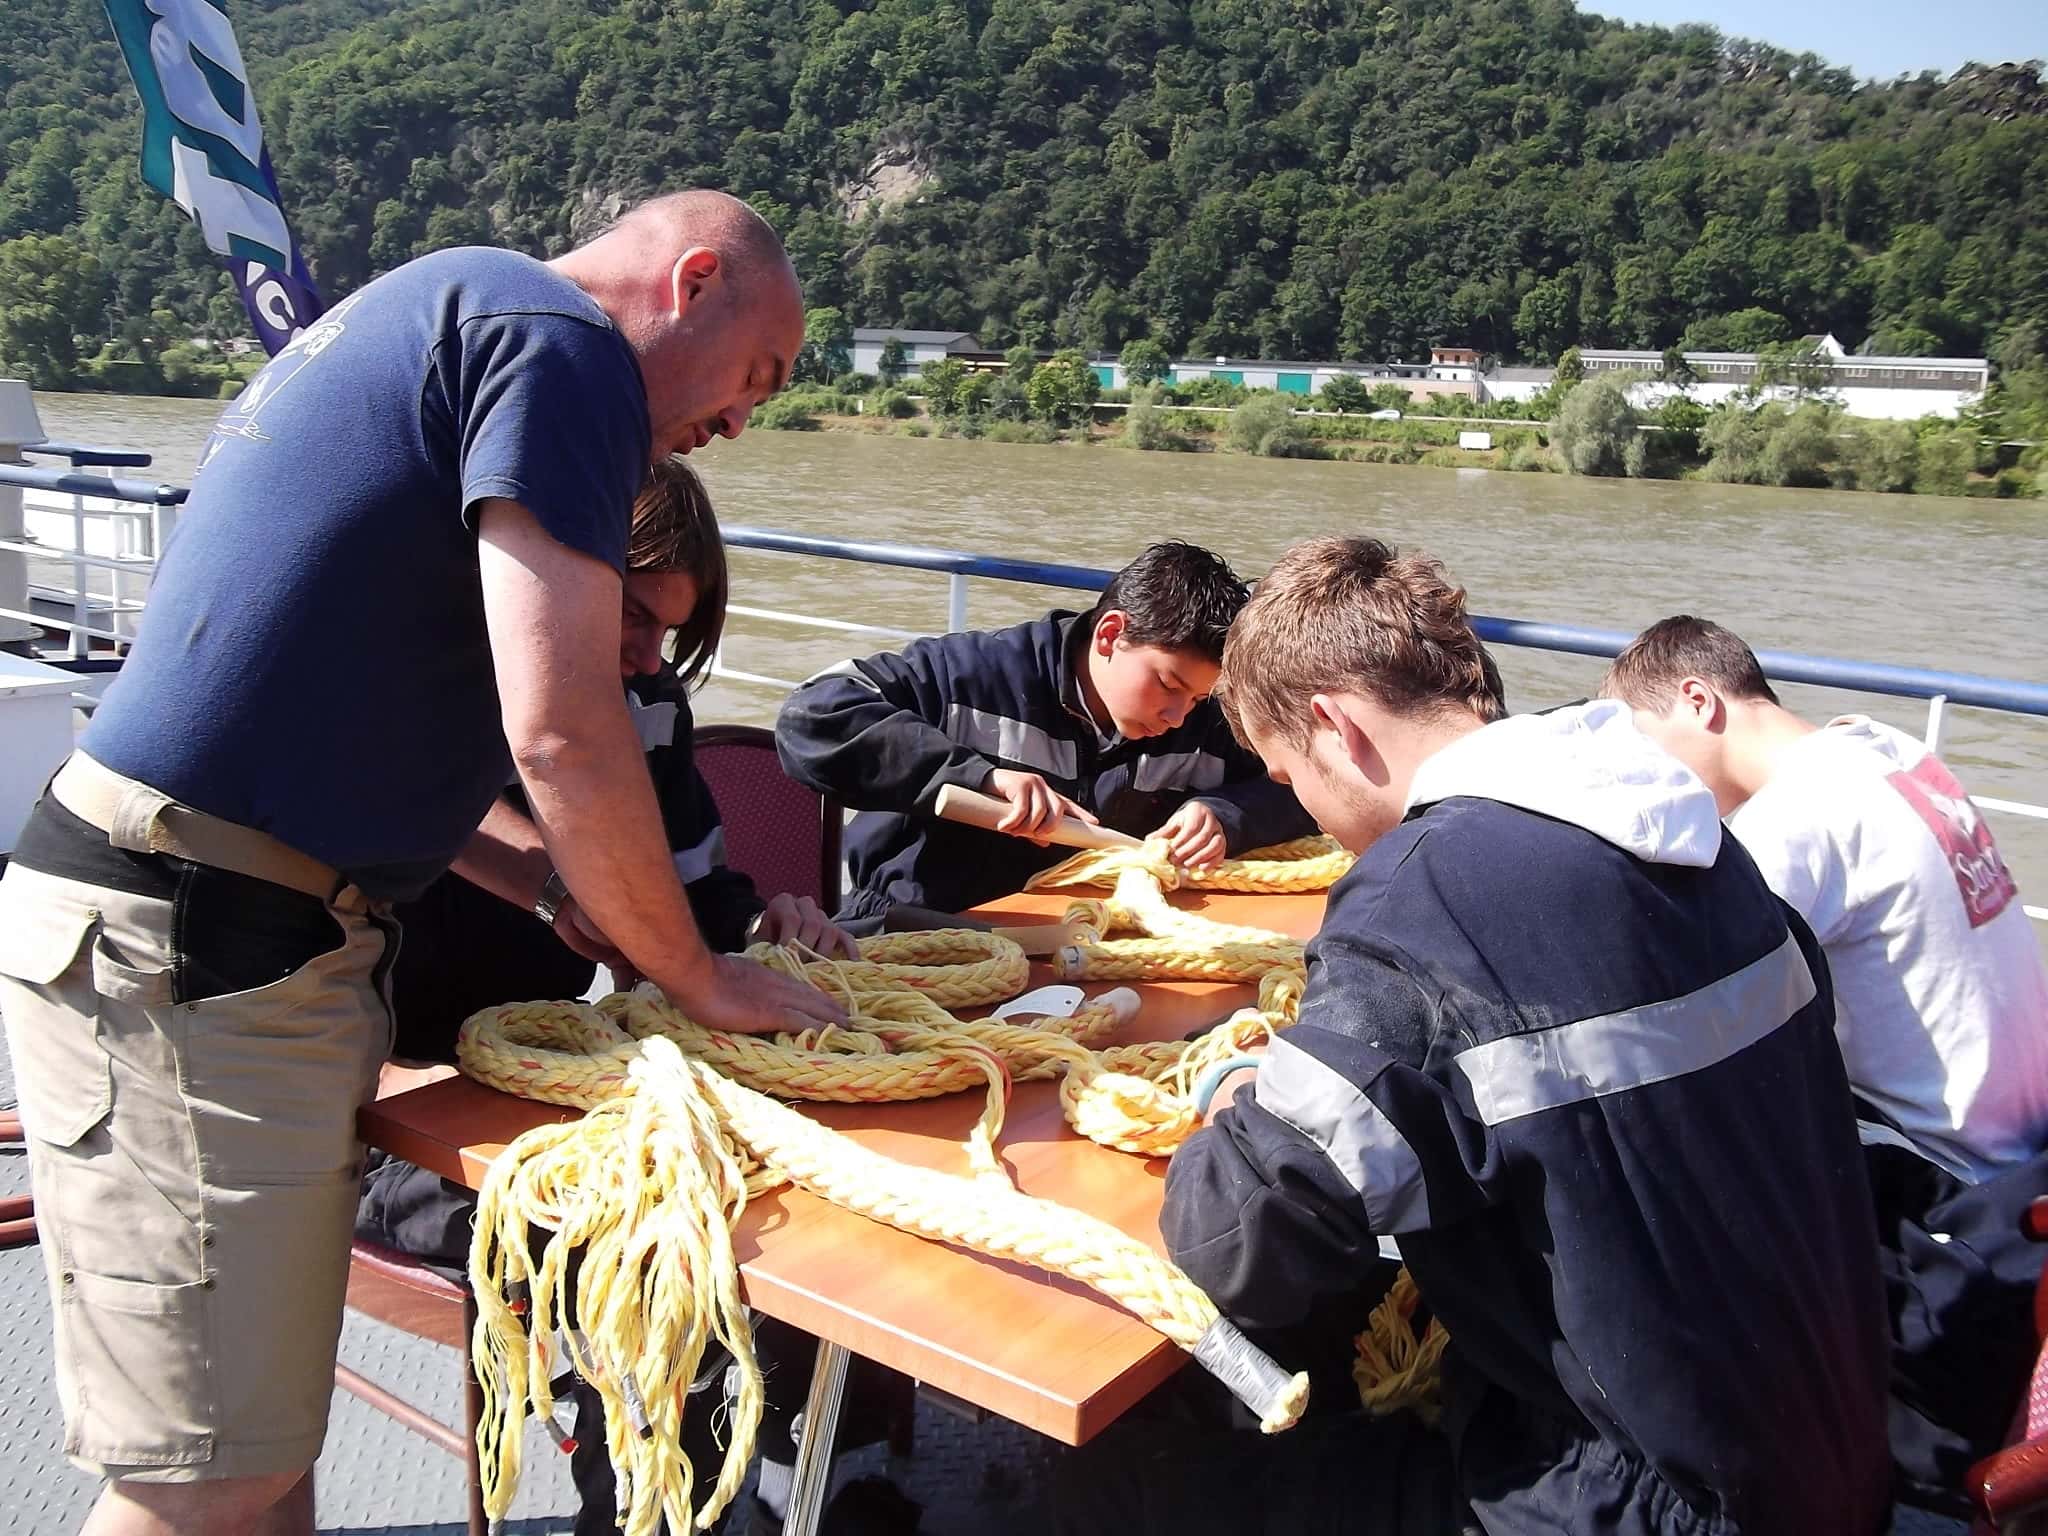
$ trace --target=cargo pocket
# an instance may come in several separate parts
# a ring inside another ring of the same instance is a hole
[[[65,1449],[70,1455],[111,1468],[183,1466],[208,1462],[212,1455],[213,1386],[208,1376],[206,1288],[202,1283],[175,1285],[147,1284],[68,1269],[57,1278],[61,1337],[60,1388],[68,1388]]]
[[[25,1131],[37,1140],[59,1147],[70,1147],[108,1115],[112,1097],[111,1064],[98,1035],[97,1006],[85,943],[100,921],[97,910],[13,892],[0,885],[0,976],[14,985],[0,984],[0,1016],[4,1016]]]
[[[246,990],[177,1004],[172,1013],[181,1035],[185,1088],[194,1102],[200,1150],[215,1182],[236,1187],[324,1183],[360,1174],[360,1148],[355,1135],[355,1108],[365,1097],[388,1038],[389,1021],[372,974],[381,934],[356,940],[344,930],[335,945],[277,981]]]

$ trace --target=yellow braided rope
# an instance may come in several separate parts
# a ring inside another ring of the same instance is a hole
[[[826,961],[758,947],[749,953],[840,996],[852,1026],[777,1037],[728,1035],[693,1024],[651,986],[588,1004],[521,1004],[483,1011],[464,1023],[457,1054],[467,1073],[515,1094],[590,1108],[583,1120],[528,1132],[494,1163],[481,1195],[470,1267],[481,1310],[471,1349],[487,1403],[479,1437],[487,1510],[501,1519],[516,1487],[526,1415],[552,1415],[550,1341],[565,1328],[577,1369],[600,1394],[625,1529],[642,1536],[665,1514],[675,1528],[710,1525],[731,1498],[750,1458],[763,1393],[738,1292],[730,1238],[748,1196],[792,1180],[839,1204],[929,1238],[1059,1271],[1103,1291],[1228,1376],[1249,1373],[1269,1431],[1291,1425],[1305,1401],[1306,1378],[1278,1375],[1174,1266],[1115,1228],[1011,1189],[993,1152],[1009,1081],[1059,1074],[1062,1111],[1083,1135],[1143,1155],[1169,1155],[1198,1125],[1186,1092],[1208,1064],[1267,1039],[1299,1006],[1299,973],[1268,973],[1259,1002],[1199,1040],[1089,1049],[1136,1005],[1130,993],[1094,998],[1069,1020],[956,1019],[936,998],[992,1002],[1027,979],[995,936],[962,931],[864,940],[859,962]],[[859,1102],[934,1096],[982,1085],[987,1103],[966,1148],[973,1179],[928,1173],[876,1155],[764,1096]],[[720,1474],[701,1499],[679,1439],[688,1386],[711,1339],[730,1347],[740,1374]],[[534,1228],[549,1234],[535,1259],[527,1244]],[[569,1254],[583,1253],[571,1295]]]
[[[1082,925],[1088,936],[1059,950],[1055,968],[1067,979],[1255,981],[1273,972],[1302,970],[1304,946],[1298,939],[1256,928],[1220,922],[1173,906],[1165,892],[1182,885],[1219,890],[1316,890],[1343,873],[1352,857],[1322,839],[1303,839],[1201,872],[1172,865],[1163,840],[1152,839],[1138,849],[1090,850],[1033,877],[1033,885],[1057,886],[1109,882],[1114,888],[1106,900],[1079,898],[1068,907],[1064,920]],[[1131,929],[1143,937],[1118,939],[1108,935]],[[1296,851],[1304,856],[1292,859],[1264,856]]]
[[[1247,851],[1242,857],[1226,859],[1206,869],[1180,868],[1180,884],[1198,890],[1268,894],[1326,890],[1350,869],[1356,858],[1330,837],[1310,836]],[[1150,868],[1164,860],[1164,842],[1154,838],[1140,848],[1087,849],[1029,877],[1026,890],[1057,889],[1078,886],[1114,886],[1117,876],[1130,867]]]

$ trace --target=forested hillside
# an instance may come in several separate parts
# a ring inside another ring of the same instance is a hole
[[[750,197],[785,232],[814,305],[840,305],[855,322],[974,329],[987,342],[1114,348],[1148,334],[1177,352],[1369,359],[1413,355],[1434,342],[1464,342],[1510,358],[1549,359],[1568,345],[1744,344],[1824,329],[1870,350],[1984,353],[2018,320],[2048,329],[2048,91],[2026,66],[1866,86],[1820,60],[1726,40],[1710,29],[1625,26],[1544,0],[502,0],[231,0],[287,208],[329,299],[417,252],[484,240],[554,252],[643,193],[695,182]],[[179,213],[138,184],[136,106],[98,0],[8,0],[9,34],[32,45],[0,54],[0,305],[78,306],[81,356],[107,335],[130,349],[183,330],[237,331],[231,295]]]

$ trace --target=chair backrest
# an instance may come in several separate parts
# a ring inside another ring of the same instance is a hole
[[[694,731],[694,758],[716,802],[723,822],[727,864],[749,875],[765,898],[785,893],[813,898],[828,914],[836,910],[840,900],[841,810],[837,803],[790,779],[780,767],[772,731],[754,726],[709,724]]]

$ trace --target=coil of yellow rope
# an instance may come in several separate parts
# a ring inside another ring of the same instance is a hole
[[[826,1198],[925,1236],[1054,1268],[1101,1289],[1180,1342],[1257,1408],[1268,1429],[1292,1423],[1307,1387],[1256,1352],[1170,1264],[1112,1228],[1009,1189],[992,1148],[1010,1080],[1060,1073],[1063,1111],[1084,1135],[1144,1155],[1168,1155],[1195,1127],[1186,1087],[1209,1063],[1263,1040],[1299,1003],[1298,976],[1269,974],[1259,1002],[1201,1040],[1089,1049],[1136,1005],[1130,993],[1094,998],[1067,1021],[958,1020],[935,1001],[939,996],[989,1002],[1027,980],[991,935],[964,933],[865,940],[859,963],[754,952],[844,998],[856,1027],[774,1039],[724,1035],[696,1026],[651,988],[589,1004],[534,1004],[487,1010],[464,1023],[458,1051],[465,1072],[516,1094],[591,1107],[584,1120],[522,1136],[494,1165],[481,1200],[470,1268],[481,1308],[472,1351],[488,1404],[479,1444],[486,1468],[486,1508],[501,1517],[519,1473],[520,1427],[529,1411],[550,1414],[551,1341],[562,1327],[578,1371],[598,1387],[627,1530],[649,1532],[664,1512],[677,1527],[714,1520],[743,1475],[761,1397],[731,1258],[731,1232],[749,1195],[793,1179]],[[972,1179],[926,1173],[878,1157],[763,1096],[859,1101],[922,1097],[982,1084],[987,1104],[967,1147]],[[731,1346],[742,1377],[720,1474],[701,1500],[678,1438],[688,1385],[710,1338]],[[536,1258],[525,1245],[534,1228],[550,1234]],[[570,1295],[568,1254],[580,1251],[579,1278]]]

